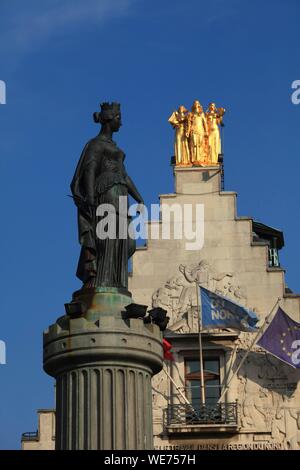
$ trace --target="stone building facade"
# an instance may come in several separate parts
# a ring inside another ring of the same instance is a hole
[[[36,432],[29,432],[23,433],[21,440],[21,450],[55,450],[55,410],[51,409],[42,409],[38,411],[38,428]]]
[[[253,333],[240,333],[228,330],[211,330],[202,334],[206,406],[201,408],[200,395],[198,317],[196,282],[214,292],[222,294],[252,310],[259,316],[261,326],[274,307],[280,305],[287,314],[296,321],[300,322],[300,295],[293,294],[285,285],[284,270],[279,264],[278,251],[283,245],[283,236],[280,231],[259,223],[248,217],[237,216],[236,193],[221,190],[221,171],[220,167],[200,168],[184,168],[174,167],[175,193],[160,196],[160,203],[169,206],[191,204],[195,208],[197,204],[204,204],[204,244],[200,250],[186,250],[186,240],[175,240],[151,239],[151,224],[162,224],[155,222],[149,223],[147,246],[138,250],[134,257],[129,289],[133,294],[135,302],[167,310],[170,320],[165,335],[173,347],[174,361],[166,361],[165,368],[173,383],[164,371],[153,378],[154,440],[156,449],[300,449],[300,372],[257,347],[252,348],[237,376],[232,381],[220,405],[217,401],[232,373],[238,365],[253,340]]]
[[[300,296],[291,292],[285,285],[284,269],[280,267],[278,253],[283,244],[283,234],[278,230],[256,222],[252,218],[237,216],[236,192],[222,191],[222,178],[221,167],[174,168],[175,193],[160,195],[160,203],[170,207],[176,204],[184,210],[184,204],[191,204],[194,209],[201,203],[204,209],[204,243],[202,249],[186,250],[186,239],[172,239],[161,239],[162,225],[160,221],[149,222],[147,245],[138,249],[134,256],[129,284],[135,303],[166,309],[170,320],[164,335],[172,345],[174,361],[166,361],[164,368],[152,381],[153,393],[153,418],[154,444],[156,449],[234,450],[262,449],[300,449],[300,371],[280,361],[258,347],[254,346],[219,404],[219,398],[235,370],[253,341],[253,333],[240,333],[230,330],[213,330],[202,333],[204,374],[206,405],[201,407],[200,394],[198,315],[199,306],[197,298],[196,283],[214,292],[219,293],[252,310],[259,316],[261,325],[278,304],[295,321],[300,322]],[[27,441],[24,434],[21,448],[54,448],[53,434],[54,430],[50,415],[40,414],[39,439]],[[195,210],[189,216],[195,229]],[[42,431],[44,420],[47,432]],[[180,225],[181,221],[177,216],[176,223]]]

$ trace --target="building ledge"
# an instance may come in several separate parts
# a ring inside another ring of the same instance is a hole
[[[251,246],[264,246],[269,247],[269,245],[266,241],[262,241],[261,239],[261,241],[257,240],[258,241],[251,241]]]
[[[34,441],[35,442],[39,442],[40,438],[38,432],[26,432],[22,434],[21,441],[24,442],[30,442]]]
[[[229,331],[212,332],[214,331],[203,331],[201,334],[203,338],[218,340],[230,339],[235,340],[239,337],[240,333],[236,331],[231,330],[233,331],[227,330]],[[169,329],[168,328],[165,332],[164,336],[166,339],[175,340],[179,340],[183,341],[188,339],[189,340],[193,339],[198,340],[200,334],[196,333],[176,333]]]
[[[166,427],[166,430],[169,435],[182,435],[189,434],[189,435],[213,433],[220,433],[235,434],[239,432],[239,428],[237,424],[223,425],[225,424],[202,424],[198,425],[170,425]]]
[[[291,298],[289,299],[296,298],[300,298],[300,293],[284,293],[283,298]]]
[[[285,272],[287,271],[283,268],[279,266],[275,266],[273,267],[267,267],[267,272]]]
[[[177,197],[177,193],[168,193],[164,194],[160,194],[159,196],[159,199],[164,198],[175,198]]]

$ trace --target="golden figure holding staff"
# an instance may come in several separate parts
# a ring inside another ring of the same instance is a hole
[[[168,120],[171,124],[175,130],[175,139],[174,143],[176,164],[178,166],[190,166],[190,155],[187,136],[187,115],[188,111],[182,104],[178,109],[178,110],[173,112],[171,116]]]
[[[206,141],[208,133],[208,129],[205,114],[201,105],[199,101],[195,100],[193,104],[192,109],[188,116],[188,129],[187,134],[189,138],[191,161],[193,165],[200,166],[205,165],[207,161],[207,148]]]
[[[225,113],[225,109],[216,107],[215,103],[210,103],[208,110],[206,112],[206,118],[208,126],[208,152],[209,150],[208,158],[209,164],[214,165],[218,165],[218,161],[221,150],[221,141],[219,125],[222,125],[222,120]]]

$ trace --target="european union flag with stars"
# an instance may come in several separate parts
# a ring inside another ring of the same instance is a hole
[[[268,352],[295,368],[300,368],[300,324],[293,320],[279,307],[273,319],[268,327],[256,344],[264,348]]]
[[[200,286],[201,296],[202,329],[228,328],[240,331],[251,332],[256,332],[257,330],[256,324],[259,320],[256,314],[242,306],[223,296],[212,292]]]

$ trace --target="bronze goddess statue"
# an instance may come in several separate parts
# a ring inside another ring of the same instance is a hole
[[[118,131],[121,125],[121,118],[120,105],[116,103],[101,103],[101,112],[94,113],[94,121],[101,124],[101,129],[99,134],[88,142],[84,148],[75,172],[71,185],[71,189],[74,201],[78,209],[78,219],[79,239],[81,250],[77,271],[77,277],[83,282],[84,286],[89,288],[98,287],[116,287],[128,289],[128,259],[134,254],[136,246],[135,240],[128,235],[128,224],[130,220],[127,212],[124,214],[119,211],[119,197],[123,196],[128,203],[128,195],[132,196],[137,202],[142,204],[143,200],[135,185],[126,172],[124,165],[125,154],[112,139],[113,133]],[[116,237],[99,238],[96,233],[96,225],[102,219],[96,216],[96,209],[103,204],[108,204],[114,209],[116,217]],[[119,228],[125,224],[127,236],[119,237]]]

